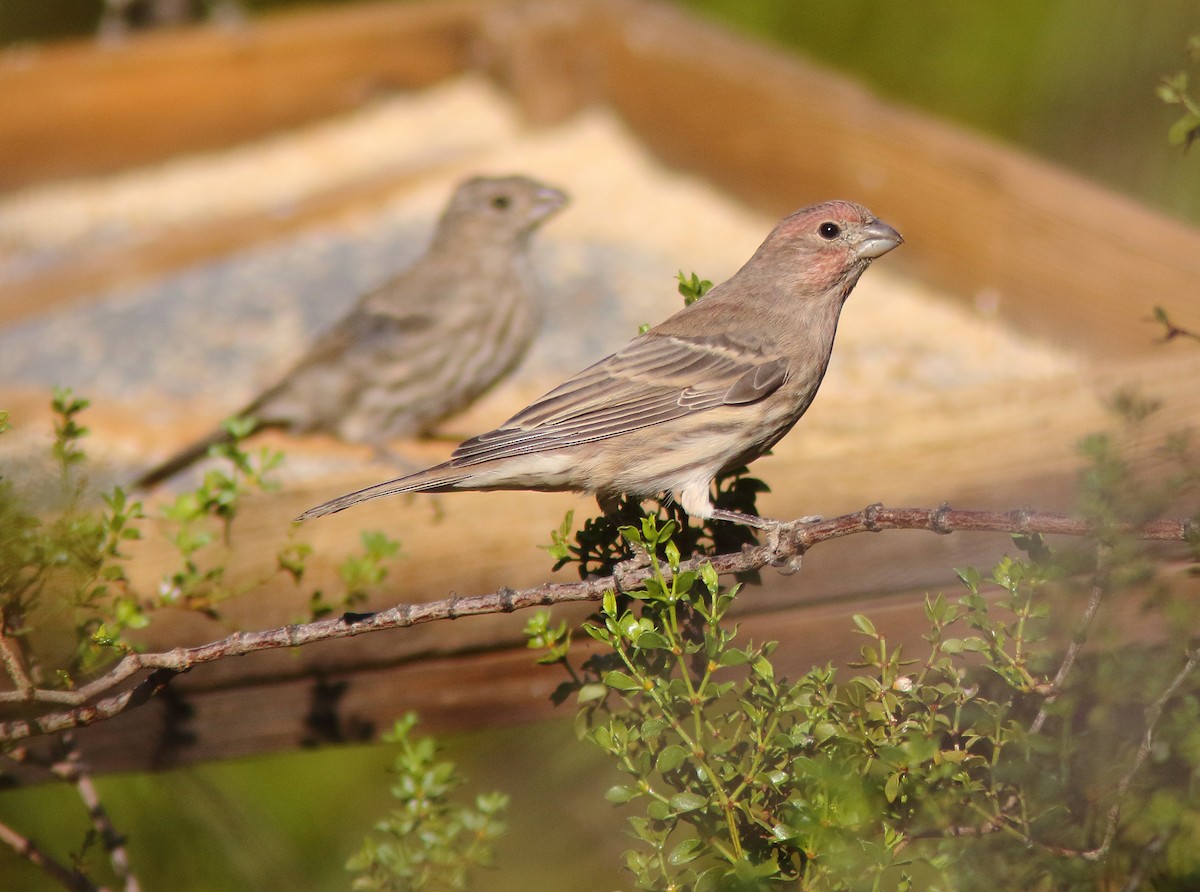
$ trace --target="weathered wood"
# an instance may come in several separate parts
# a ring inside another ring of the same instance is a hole
[[[861,86],[788,53],[741,39],[674,6],[641,0],[589,4],[581,17],[574,69],[550,52],[541,71],[532,52],[545,42],[527,37],[519,43],[522,58],[498,69],[530,110],[543,117],[566,111],[560,85],[565,74],[575,75],[578,101],[599,101],[618,111],[652,150],[671,165],[697,171],[751,204],[780,215],[802,205],[834,196],[852,196],[885,215],[909,240],[901,262],[918,275],[995,311],[1022,329],[1097,355],[1143,353],[1152,348],[1153,330],[1146,325],[1155,304],[1170,307],[1181,323],[1199,328],[1200,232],[1062,169],[916,111],[886,103]],[[553,34],[562,28],[559,15],[544,15],[543,29]],[[526,15],[526,27],[539,28],[539,15]]]
[[[668,163],[699,171],[746,200],[777,213],[834,193],[862,198],[904,232],[909,241],[896,261],[966,297],[998,302],[998,312],[1024,329],[1075,345],[1095,359],[1137,357],[1094,374],[868,405],[849,420],[819,399],[796,433],[754,469],[775,488],[760,504],[773,517],[841,513],[874,502],[996,508],[1069,509],[1080,436],[1111,423],[1102,401],[1119,385],[1136,379],[1166,404],[1144,433],[1144,443],[1200,419],[1200,358],[1178,343],[1145,358],[1154,330],[1142,323],[1153,303],[1168,305],[1181,323],[1199,328],[1200,235],[1061,171],[918,114],[886,105],[849,82],[654,3],[526,3],[513,14],[498,3],[370,4],[270,17],[239,36],[201,29],[145,38],[111,55],[83,45],[48,49],[0,72],[0,169],[23,169],[9,185],[55,174],[93,172],[246,139],[344,108],[375,87],[420,86],[466,67],[473,46],[535,116],[550,121],[591,100],[608,104]],[[382,725],[404,709],[419,708],[436,729],[543,716],[555,678],[518,645],[523,616],[480,618],[205,666],[176,681],[177,695],[79,733],[91,760],[101,770],[242,754]],[[409,556],[370,607],[543,581],[550,561],[537,549],[568,508],[591,511],[590,501],[569,495],[499,493],[452,496],[381,501],[305,527],[300,534],[317,552],[307,583],[327,586],[363,528],[379,527],[400,538]],[[986,563],[1006,547],[1005,537],[913,534],[823,544],[794,578],[768,574],[742,597],[746,637],[783,639],[785,668],[794,675],[815,662],[846,660],[857,648],[847,614],[896,615],[896,637],[919,644],[921,592],[954,585],[950,567]],[[301,509],[388,472],[363,460],[364,452],[321,440],[288,440],[289,453],[339,453],[357,470],[250,503],[238,521],[235,580],[259,577]],[[30,301],[65,300],[128,267],[145,247],[134,245],[26,280]],[[230,242],[280,230],[267,219],[182,231],[154,249],[155,271],[227,250]],[[277,581],[224,610],[230,624],[263,629],[303,614],[303,597]],[[150,648],[205,642],[226,634],[226,625],[184,615],[159,618],[146,635]],[[299,226],[376,194],[370,182],[359,193],[316,199],[298,214]],[[117,436],[136,421],[125,408],[96,407],[87,422],[97,436]],[[134,569],[141,584],[154,580],[169,558],[161,544],[144,543]],[[351,683],[342,696],[325,687],[326,722],[306,725],[319,684]],[[446,444],[416,446],[413,461],[437,460]]]
[[[314,666],[309,657],[335,645],[321,645],[296,654],[261,654],[239,660],[240,679],[228,686],[205,683],[205,666],[173,683],[168,693],[111,720],[75,731],[94,769],[103,771],[170,767],[203,759],[226,758],[259,752],[366,739],[407,710],[418,710],[424,726],[437,732],[510,724],[571,714],[571,706],[554,707],[550,695],[565,677],[557,667],[534,666],[535,653],[517,645],[444,656],[423,655],[390,663],[364,661]],[[795,678],[817,665],[833,664],[846,673],[865,642],[849,619],[849,613],[864,612],[887,638],[890,650],[901,646],[908,658],[919,659],[928,651],[922,637],[929,628],[922,609],[927,591],[943,591],[951,599],[961,591],[948,567],[936,586],[853,600],[818,600],[778,610],[745,611],[739,621],[741,641],[782,641],[774,659],[777,676]],[[1166,635],[1162,616],[1142,609],[1145,592],[1124,591],[1104,607],[1103,625],[1121,628],[1124,641],[1156,641]],[[587,638],[574,642],[573,658],[580,663],[597,647]],[[1180,577],[1177,583],[1200,595],[1200,579]],[[288,659],[305,661],[304,670],[278,671]],[[508,623],[514,636],[522,618],[509,616]],[[741,598],[753,601],[759,592],[748,588]],[[18,771],[16,777],[38,778],[35,771]],[[30,741],[35,749],[47,745],[43,738]]]
[[[853,82],[792,56],[728,33],[668,4],[638,0],[566,3],[457,0],[451,3],[366,3],[268,16],[237,32],[204,27],[140,37],[111,52],[87,43],[39,48],[0,68],[0,190],[50,177],[109,171],[190,151],[221,147],[355,106],[376,92],[427,85],[478,62],[487,65],[537,120],[557,119],[591,101],[609,105],[668,163],[700,172],[747,201],[776,215],[830,195],[853,196],[886,215],[909,239],[899,264],[1029,331],[1097,355],[1146,353],[1156,333],[1146,321],[1155,305],[1167,305],[1181,324],[1200,329],[1194,283],[1200,280],[1200,233],[1058,168],[918,112],[887,104]],[[77,270],[69,266],[20,284],[29,293],[8,295],[16,305],[63,293],[65,283],[98,284],[97,258],[83,257]],[[108,257],[112,270],[138,266],[139,245]],[[214,254],[227,242],[211,240]]]
[[[477,617],[204,665],[173,681],[174,696],[80,731],[92,761],[102,770],[237,755],[384,725],[404,709],[417,708],[435,728],[459,728],[523,720],[552,714],[547,698],[558,677],[535,665],[520,641],[525,615]],[[765,504],[770,514],[785,517],[817,510],[831,516],[880,499],[895,504],[948,500],[956,506],[1070,508],[1078,437],[1109,424],[1101,399],[1115,381],[1153,380],[1166,408],[1141,431],[1147,457],[1163,434],[1200,417],[1200,356],[1130,365],[1084,387],[1072,381],[941,409],[923,425],[906,424],[884,412],[862,414],[855,430],[842,432],[854,450],[815,445],[823,436],[793,436],[756,468],[775,487]],[[920,648],[922,594],[957,590],[952,568],[987,565],[1011,547],[1006,536],[991,533],[938,536],[913,531],[833,541],[812,549],[795,577],[764,571],[762,585],[746,588],[737,605],[746,638],[782,640],[785,670],[794,676],[815,663],[851,660],[859,645],[848,616],[867,612],[909,649]],[[550,560],[538,548],[569,506],[588,512],[589,501],[568,494],[464,493],[437,498],[388,499],[302,527],[299,535],[316,549],[307,584],[332,586],[337,561],[356,547],[359,529],[380,528],[402,539],[407,556],[365,610],[488,591],[501,584],[518,588],[544,581]],[[230,626],[254,629],[280,625],[303,614],[301,593],[279,580],[223,607],[224,623],[185,613],[159,615],[143,639],[151,651],[223,638]],[[296,486],[246,505],[235,534],[240,547],[232,571],[234,582],[259,575],[290,529],[289,518],[329,492],[375,479],[366,465],[344,480]],[[167,567],[168,554],[161,542],[141,545],[133,568],[144,585]],[[353,452],[349,447],[297,440],[292,447]],[[577,620],[591,609],[582,605],[556,613]],[[316,728],[310,713],[318,706],[326,724]],[[464,561],[461,541],[474,549]]]
[[[49,178],[98,174],[161,160],[180,153],[221,148],[359,106],[376,94],[429,85],[466,68],[481,3],[476,0],[452,0],[434,3],[373,2],[290,11],[250,21],[236,28],[206,26],[139,34],[110,49],[88,40],[8,52],[0,73],[0,192]]]

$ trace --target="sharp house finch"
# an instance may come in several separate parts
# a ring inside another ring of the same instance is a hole
[[[667,492],[695,519],[719,519],[766,529],[778,528],[775,521],[713,507],[709,490],[716,474],[755,460],[784,436],[810,406],[829,363],[841,307],[869,263],[903,243],[900,234],[861,206],[834,200],[799,210],[777,225],[751,259],[735,275],[702,298],[537,400],[497,429],[467,440],[442,464],[334,499],[302,514],[299,521],[329,514],[366,500],[399,493],[505,489],[572,490],[597,494],[603,504],[623,493],[638,496]]]
[[[427,433],[436,423],[465,408],[518,365],[538,330],[541,313],[532,288],[527,253],[531,233],[568,201],[563,192],[523,176],[472,178],[459,185],[442,216],[427,252],[402,274],[359,299],[351,312],[323,334],[284,378],[238,413],[256,420],[255,430],[272,427],[299,433],[328,432],[348,441],[371,444],[383,455],[388,439]],[[133,485],[140,488],[151,487],[204,457],[211,446],[231,439],[225,431],[216,431],[146,473]]]

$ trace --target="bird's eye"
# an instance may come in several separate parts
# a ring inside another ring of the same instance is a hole
[[[500,210],[506,209],[510,206],[511,202],[510,198],[508,196],[500,195],[494,197],[492,200],[492,206]]]
[[[841,232],[841,228],[836,224],[832,222],[823,222],[818,228],[818,232],[821,237],[827,240],[831,240],[837,237]]]

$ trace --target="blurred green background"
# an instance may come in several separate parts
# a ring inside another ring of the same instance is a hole
[[[860,78],[880,94],[926,110],[1030,151],[1178,216],[1200,223],[1200,150],[1183,156],[1167,147],[1166,130],[1179,114],[1156,98],[1154,90],[1165,75],[1188,69],[1200,74],[1200,64],[1190,63],[1186,49],[1188,37],[1200,33],[1200,4],[1192,0],[1058,0],[999,0],[989,3],[961,3],[954,0],[927,0],[921,4],[848,0],[830,5],[778,1],[741,3],[736,0],[686,0],[684,5]]]
[[[788,0],[683,0],[695,11],[849,73],[882,94],[1016,145],[1168,212],[1200,223],[1200,148],[1186,154],[1168,147],[1165,132],[1178,113],[1153,95],[1163,75],[1191,67],[1185,51],[1188,36],[1200,33],[1200,4],[1193,0],[1010,0],[973,4],[944,0],[907,4],[846,0],[836,4],[806,4]],[[118,827],[130,838],[130,854],[146,889],[199,890],[280,888],[324,890],[349,886],[341,865],[388,806],[388,748],[356,746],[297,752],[149,774],[100,778],[100,789]],[[559,888],[568,876],[574,889],[611,889],[621,884],[622,815],[602,799],[615,774],[592,747],[576,744],[566,715],[561,722],[444,737],[449,756],[458,759],[478,790],[501,789],[512,796],[511,834],[501,847],[499,867],[479,885],[494,890]],[[0,794],[0,821],[12,824],[64,858],[81,847],[89,825],[73,790],[50,785]],[[0,47],[94,33],[103,0],[0,0]],[[0,888],[57,888],[5,849],[0,849]],[[241,0],[250,16],[296,0]]]
[[[395,803],[389,792],[394,747],[382,744],[338,746],[202,764],[162,772],[101,776],[96,781],[102,801],[118,830],[127,837],[130,860],[145,891],[214,892],[218,890],[348,890],[352,878],[343,864],[362,844],[363,838]],[[567,720],[438,737],[445,758],[453,759],[468,780],[459,801],[471,802],[477,793],[498,790],[509,794],[508,832],[497,847],[495,868],[478,875],[474,888],[506,892],[562,889],[566,877],[574,890],[611,890],[622,886],[621,855],[628,842],[623,816],[603,796],[620,777],[596,747],[576,742],[571,722]],[[69,866],[81,851],[90,876],[103,880],[108,864],[98,844],[85,849],[90,823],[75,790],[60,782],[0,793],[0,822],[13,827]],[[7,848],[0,845],[0,889],[33,892],[62,889]],[[418,725],[413,736],[426,737],[430,730]]]

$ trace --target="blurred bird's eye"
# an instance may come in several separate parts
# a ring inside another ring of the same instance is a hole
[[[498,209],[503,210],[508,208],[511,202],[509,197],[501,195],[502,196],[497,196],[492,199],[492,206]]]
[[[825,222],[818,227],[818,231],[821,237],[831,240],[837,237],[841,232],[841,228],[836,224],[832,222]]]

